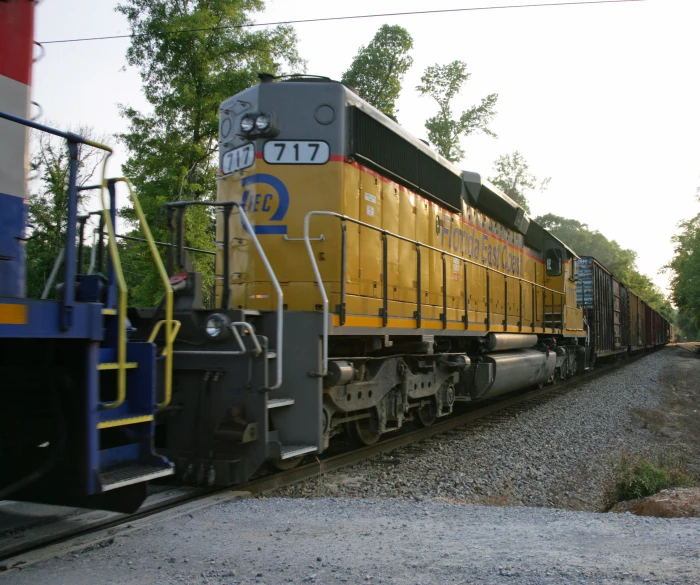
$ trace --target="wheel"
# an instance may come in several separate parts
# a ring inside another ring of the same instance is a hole
[[[362,445],[369,446],[377,443],[382,434],[378,431],[378,427],[375,416],[370,417],[352,421],[348,424],[350,433],[355,441]]]
[[[553,383],[556,384],[560,383],[566,380],[567,374],[566,361],[560,367],[556,369],[554,377]]]
[[[271,460],[271,465],[280,471],[284,471],[292,469],[296,467],[300,464],[304,457],[304,454],[299,456],[286,459],[277,459]]]
[[[435,421],[437,417],[436,415],[435,408],[433,404],[428,404],[421,407],[417,410],[417,417],[420,424],[424,427],[428,427],[432,425]]]

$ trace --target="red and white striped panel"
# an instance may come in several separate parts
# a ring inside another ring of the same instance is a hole
[[[31,76],[33,53],[34,0],[0,0],[0,110],[24,118],[29,117]],[[0,118],[0,194],[22,197],[26,197],[26,174],[28,166],[28,128]]]

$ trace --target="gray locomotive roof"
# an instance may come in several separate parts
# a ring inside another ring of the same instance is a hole
[[[460,178],[471,201],[476,207],[509,227],[526,234],[529,221],[525,217],[525,212],[519,204],[510,198],[494,185],[476,173],[468,171],[463,171],[424,143],[408,132],[396,122],[369,104],[346,87],[345,92],[347,105],[356,107],[390,129],[423,153]]]
[[[376,108],[372,106],[348,88],[345,86],[346,103],[359,109],[389,128],[419,150],[436,161],[456,175],[461,176],[462,171],[460,170],[449,161],[407,131],[396,122]]]
[[[469,171],[464,171],[461,176],[464,184],[472,200],[477,203],[477,207],[505,223],[510,227],[525,235],[528,231],[530,220],[526,217],[524,209],[515,201],[494,185],[477,173]]]
[[[521,233],[525,235],[525,244],[542,251],[546,246],[546,240],[555,241],[573,257],[578,257],[576,253],[562,241],[533,220],[525,217],[523,208],[496,186],[476,173],[464,170],[462,177],[467,190],[474,200],[478,200],[486,211],[492,210],[494,215],[506,216],[510,215],[512,219],[510,223]]]
[[[476,172],[460,170],[450,162],[407,131],[396,122],[372,106],[345,86],[346,104],[356,107],[386,126],[399,135],[412,145],[461,178],[470,197],[476,207],[520,232],[526,236],[526,243],[539,250],[543,250],[547,239],[551,240],[557,243],[573,257],[579,257],[572,249],[559,239],[532,220],[527,218],[522,207],[496,186]]]

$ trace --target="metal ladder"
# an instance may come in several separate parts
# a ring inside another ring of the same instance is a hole
[[[153,452],[154,417],[156,377],[156,359],[164,361],[164,397],[159,407],[168,406],[172,390],[172,345],[181,324],[172,318],[173,309],[172,288],[139,202],[129,181],[123,178],[105,180],[101,186],[103,208],[100,225],[107,230],[108,265],[106,283],[106,301],[102,312],[104,337],[97,352],[95,364],[97,376],[96,384],[99,401],[96,405],[98,440],[91,457],[97,461],[100,489],[104,492],[174,474],[173,465]],[[147,342],[133,342],[128,339],[127,322],[127,289],[117,248],[114,226],[116,219],[116,201],[115,184],[123,181],[128,187],[133,205],[165,289],[165,319],[157,323]],[[105,432],[128,437],[125,443],[115,447],[104,448],[102,441]],[[154,341],[161,328],[165,328],[165,342],[160,356],[156,356]],[[109,193],[109,208],[104,199],[105,186]],[[104,393],[111,390],[109,399]]]

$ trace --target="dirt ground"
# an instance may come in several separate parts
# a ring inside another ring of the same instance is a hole
[[[700,345],[684,344],[669,348],[665,351],[673,351],[679,359],[675,360],[675,368],[664,372],[660,379],[661,404],[653,409],[635,411],[634,416],[638,423],[653,434],[658,441],[658,447],[655,457],[665,466],[688,474],[695,485],[700,485],[700,378],[697,374],[700,355]],[[628,512],[642,516],[654,516],[666,518],[700,517],[700,487],[681,487],[667,489],[645,498],[617,503],[611,512]]]
[[[679,465],[700,479],[700,376],[698,376],[698,361],[700,357],[700,343],[696,346],[687,345],[670,347],[664,350],[674,352],[680,359],[676,360],[676,367],[663,373],[660,386],[662,402],[659,407],[649,410],[637,410],[634,415],[641,426],[650,430],[658,440],[660,450],[671,463]]]

